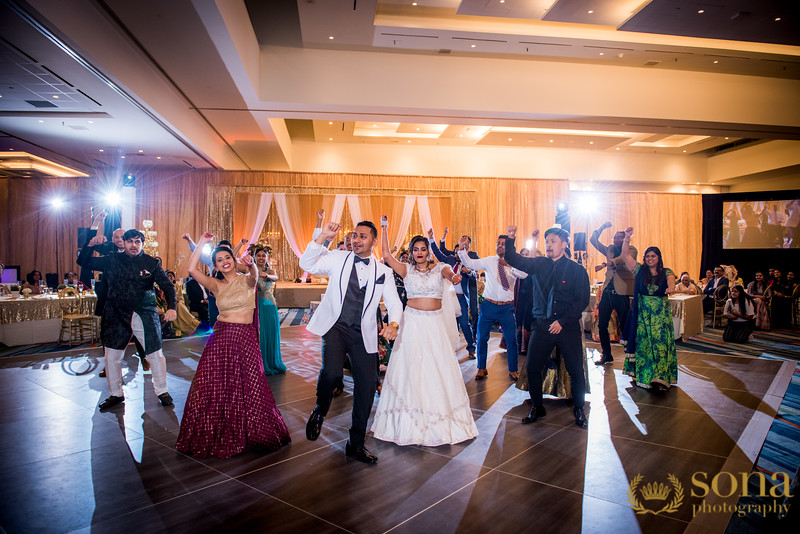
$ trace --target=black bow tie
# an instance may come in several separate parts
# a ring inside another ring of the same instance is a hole
[[[355,256],[354,264],[355,263],[364,263],[365,265],[369,265],[370,261],[370,258],[362,258],[358,256]]]

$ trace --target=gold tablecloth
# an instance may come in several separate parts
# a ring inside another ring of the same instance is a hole
[[[61,309],[57,295],[47,295],[13,299],[0,298],[0,324],[11,324],[26,321],[35,321],[61,318]],[[97,298],[94,294],[87,294],[82,297],[80,313],[87,314],[93,314]]]

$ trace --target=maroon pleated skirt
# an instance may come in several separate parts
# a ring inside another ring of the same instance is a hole
[[[212,456],[226,458],[251,449],[275,450],[290,442],[289,433],[278,409],[265,375],[259,347],[258,332],[254,324],[240,324],[217,321],[199,362],[187,399],[176,447],[179,451],[201,457]]]

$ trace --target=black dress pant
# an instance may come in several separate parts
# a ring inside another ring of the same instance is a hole
[[[608,328],[612,312],[616,311],[620,329],[624,328],[630,308],[630,300],[629,296],[617,294],[609,290],[603,293],[598,306],[598,331],[603,357],[612,357],[610,341],[610,334]]]
[[[585,399],[585,380],[583,364],[582,333],[581,328],[578,322],[563,326],[560,334],[551,334],[548,330],[553,321],[549,320],[541,321],[536,320],[534,324],[534,329],[528,349],[527,371],[529,386],[529,393],[534,407],[543,407],[542,380],[542,373],[554,347],[559,347],[566,369],[570,376],[571,390],[575,408],[583,408]]]
[[[369,418],[378,381],[378,354],[365,351],[361,330],[338,322],[322,337],[322,364],[317,385],[317,410],[323,416],[327,415],[333,396],[333,389],[342,380],[345,355],[349,355],[354,385],[352,419],[350,431],[350,444],[354,447],[363,446]]]

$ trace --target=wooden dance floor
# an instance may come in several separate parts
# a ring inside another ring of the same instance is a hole
[[[633,387],[621,371],[620,347],[615,346],[615,365],[602,370],[589,363],[591,393],[587,399],[588,430],[576,428],[566,400],[546,400],[547,418],[525,427],[519,421],[528,412],[527,393],[517,390],[507,378],[505,355],[491,339],[488,381],[474,382],[475,362],[462,359],[461,366],[480,436],[469,443],[433,448],[395,446],[367,437],[367,447],[381,459],[375,467],[345,459],[344,453],[351,406],[349,375],[347,392],[335,400],[318,442],[307,442],[303,429],[313,404],[321,341],[298,326],[281,329],[287,374],[268,379],[293,438],[292,444],[272,454],[247,453],[227,460],[190,458],[175,451],[174,447],[188,389],[206,338],[165,341],[172,407],[162,408],[153,391],[150,373],[142,373],[137,357],[126,356],[124,407],[102,414],[96,406],[107,394],[100,349],[0,359],[0,466],[0,525],[3,532],[179,532],[224,531],[310,533],[341,532],[369,533],[606,532],[724,532],[733,511],[720,511],[738,501],[738,493],[726,499],[693,497],[693,473],[707,473],[707,484],[718,473],[749,474],[789,382],[795,362],[679,352],[679,386],[661,397]],[[653,481],[671,490],[662,500],[646,500],[642,488]],[[642,474],[632,491],[640,506],[654,512],[670,504],[675,511],[636,514],[629,503],[630,483]],[[718,492],[731,493],[727,475]]]

